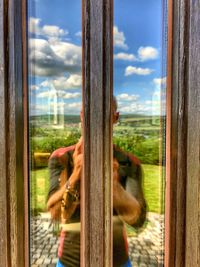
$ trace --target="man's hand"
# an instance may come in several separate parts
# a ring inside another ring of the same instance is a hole
[[[76,145],[73,155],[74,166],[73,171],[67,183],[70,187],[74,189],[78,185],[78,181],[80,180],[82,172],[83,160],[83,151],[82,153],[83,145],[83,141],[82,136],[79,141]],[[63,198],[64,194],[66,194],[66,183],[62,185],[60,189],[53,194],[49,199],[47,204],[47,208],[51,211],[52,218],[60,217],[60,209],[61,201]],[[78,204],[77,202],[72,202],[67,209],[62,212],[62,218],[63,222],[70,218],[73,213],[75,210]],[[66,172],[62,174],[66,176],[68,176]],[[54,213],[57,212],[58,214]]]
[[[136,198],[131,195],[124,189],[120,183],[119,168],[119,164],[118,162],[114,157],[113,162],[113,205],[118,214],[118,215],[122,220],[131,225],[132,225],[136,222],[140,215],[141,209],[139,203],[136,199]]]
[[[119,163],[118,162],[114,157],[113,162],[113,182],[115,182],[119,181],[119,173],[118,171],[119,167]]]
[[[76,145],[75,150],[73,154],[74,168],[71,176],[69,180],[70,180],[70,184],[73,186],[74,184],[80,180],[82,174],[83,160],[83,138],[81,137],[79,141]]]

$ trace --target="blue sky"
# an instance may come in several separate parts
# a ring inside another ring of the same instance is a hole
[[[70,0],[31,0],[29,4],[29,79],[30,101],[31,114],[47,114],[55,112],[69,114],[78,114],[81,107],[81,12],[81,1],[77,0],[72,1]],[[118,100],[120,113],[156,114],[160,114],[160,104],[161,92],[160,88],[165,84],[165,78],[161,71],[162,45],[162,0],[150,0],[146,1],[136,0],[115,0],[114,6],[114,93]]]

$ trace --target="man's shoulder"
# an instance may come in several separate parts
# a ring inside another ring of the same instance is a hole
[[[124,161],[128,160],[130,161],[135,165],[141,165],[141,163],[139,159],[133,154],[129,152],[127,152],[115,145],[114,146],[114,155],[117,159],[119,161]]]
[[[66,154],[67,153],[74,150],[75,148],[75,144],[67,147],[62,147],[57,149],[51,154],[50,159],[55,158],[59,158]]]

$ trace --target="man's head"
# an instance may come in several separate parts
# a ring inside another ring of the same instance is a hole
[[[112,118],[113,124],[117,123],[117,122],[119,118],[119,112],[117,110],[118,107],[116,98],[117,97],[113,96],[112,112]],[[81,122],[82,124],[83,118],[83,113],[82,109],[80,113]]]

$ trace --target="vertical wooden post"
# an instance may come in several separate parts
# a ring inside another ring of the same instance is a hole
[[[168,128],[167,159],[168,163],[167,167],[168,173],[166,207],[167,211],[166,216],[166,249],[167,255],[165,265],[168,267],[186,267],[191,266],[195,267],[199,266],[200,257],[199,250],[199,233],[200,235],[199,226],[200,222],[199,209],[199,202],[200,186],[199,182],[200,170],[200,160],[199,156],[200,142],[200,78],[199,74],[200,70],[200,44],[199,40],[200,32],[199,28],[200,20],[200,8],[199,1],[189,1],[179,0],[177,1],[169,0],[169,9],[172,14],[170,21],[171,32],[169,36],[170,50],[168,65],[168,84],[171,91],[168,100],[169,105],[168,114]]]
[[[25,226],[24,213],[25,209],[24,186],[24,123],[23,96],[23,61],[22,44],[23,40],[22,35],[22,0],[10,0],[8,1],[0,1],[0,33],[1,37],[0,52],[0,114],[1,121],[0,152],[1,161],[0,176],[0,209],[1,213],[0,220],[1,235],[0,242],[0,261],[2,266],[25,266],[25,229],[28,229],[28,224]],[[28,250],[26,254],[28,258]]]
[[[7,106],[7,90],[8,82],[7,78],[8,72],[7,67],[8,69],[8,64],[6,56],[7,55],[6,51],[7,45],[6,43],[8,31],[7,28],[7,19],[8,7],[6,1],[0,0],[0,37],[1,35],[0,42],[0,123],[1,127],[0,136],[0,215],[0,260],[2,266],[8,267],[10,262],[9,243],[9,222],[8,218],[9,214],[8,199],[8,192],[7,169],[7,135],[7,124],[6,120]]]
[[[185,254],[186,258],[185,267],[189,266],[198,267],[200,264],[200,1],[193,1],[189,0],[187,12],[189,13],[188,22],[188,79],[186,80],[188,93],[188,108],[187,112],[188,122],[187,143],[185,145],[187,148],[187,179],[186,202],[186,245]]]
[[[169,47],[168,62],[168,103],[167,146],[167,174],[166,219],[166,253],[165,263],[167,267],[185,267],[185,226],[186,204],[186,184],[187,176],[186,169],[187,163],[186,159],[187,155],[187,116],[188,94],[186,85],[187,83],[187,70],[188,66],[187,43],[188,34],[187,29],[187,2],[181,0],[177,1],[170,0],[169,3],[169,24],[170,30],[168,36]]]
[[[112,61],[113,53],[112,49],[113,23],[113,7],[112,0],[84,0],[83,3],[83,99],[84,121],[84,174],[82,186],[82,245],[81,261],[82,267],[112,267],[112,183],[111,179],[112,175],[112,117]]]

